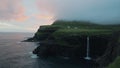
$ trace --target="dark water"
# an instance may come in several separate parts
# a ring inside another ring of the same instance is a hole
[[[77,61],[71,61],[67,59],[66,60],[62,58],[47,58],[49,59],[38,58],[34,55],[32,53],[33,50],[38,46],[37,43],[33,42],[19,42],[26,39],[29,37],[31,37],[34,35],[31,33],[0,33],[0,68],[95,68],[91,62],[87,62],[83,61],[80,60],[76,62]]]

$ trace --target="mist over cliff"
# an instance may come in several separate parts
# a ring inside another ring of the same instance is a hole
[[[54,18],[54,19],[71,20],[82,20],[95,22],[101,24],[120,24],[120,7],[119,9],[120,0],[50,0],[52,1],[44,0],[39,0],[40,2],[39,6],[41,10],[42,9],[43,9],[47,11],[48,12],[53,13],[55,17]]]

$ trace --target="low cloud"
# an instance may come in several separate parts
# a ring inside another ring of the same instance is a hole
[[[82,20],[91,21],[103,24],[107,24],[118,23],[120,24],[120,0],[38,0],[37,5],[41,12],[51,13],[55,15],[55,19],[73,20]]]
[[[29,17],[25,16],[25,10],[23,5],[22,4],[22,0],[0,0],[0,21],[8,21],[12,20],[21,21],[25,20]]]

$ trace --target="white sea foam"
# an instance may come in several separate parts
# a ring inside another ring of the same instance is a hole
[[[29,52],[30,56],[30,57],[36,59],[34,58],[38,58],[39,57],[31,52]]]
[[[38,58],[38,56],[36,55],[32,55],[31,58]]]

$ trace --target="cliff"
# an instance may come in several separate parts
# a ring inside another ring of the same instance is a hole
[[[118,25],[104,25],[94,24],[89,22],[79,21],[56,21],[51,25],[41,26],[35,34],[33,38],[28,39],[27,41],[38,41],[40,42],[40,46],[37,47],[33,52],[33,53],[38,55],[40,57],[59,56],[68,57],[70,59],[79,59],[79,58],[83,59],[86,55],[86,48],[87,43],[86,42],[88,36],[90,39],[90,56],[94,62],[98,63],[101,67],[105,67],[106,66],[112,62],[113,62],[115,58],[119,55],[119,44],[120,26]]]
[[[105,67],[106,66],[115,61],[116,63],[117,60],[119,60],[118,58],[116,61],[115,60],[119,55],[120,57],[120,31],[117,31],[116,33],[115,31],[111,37],[110,41],[104,54],[96,60],[100,65],[101,67]],[[120,67],[115,67],[114,65],[114,68],[118,68]],[[110,66],[108,67],[110,68]]]

